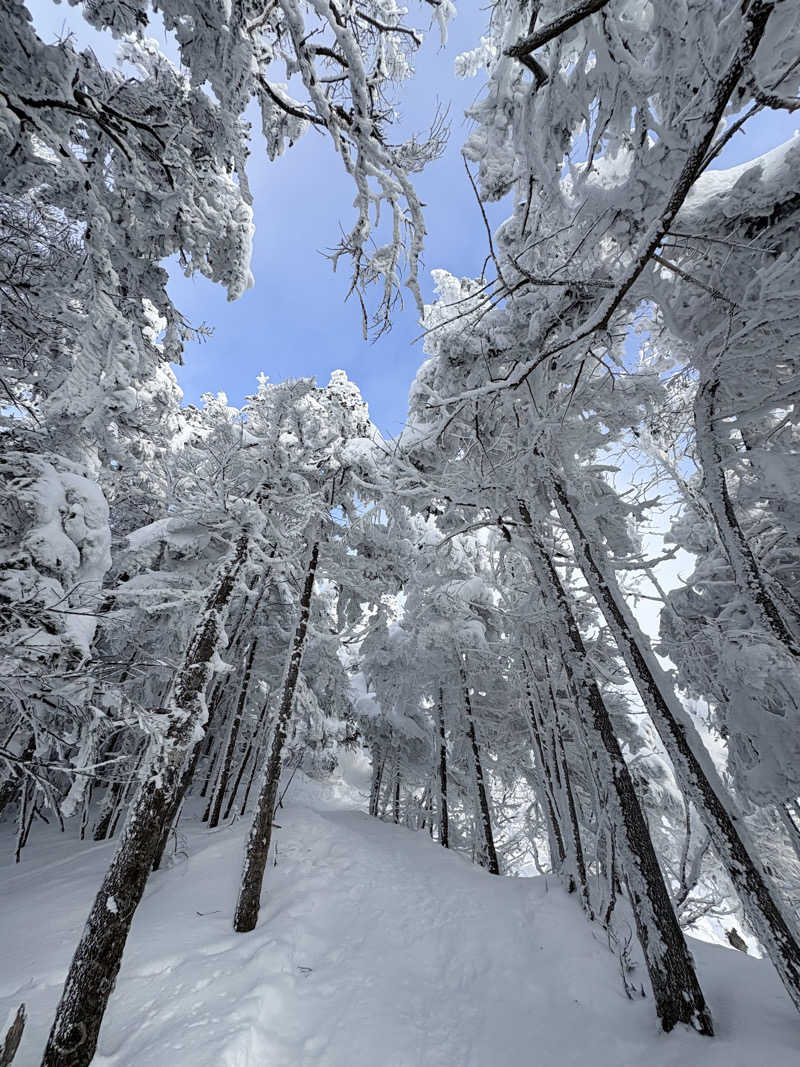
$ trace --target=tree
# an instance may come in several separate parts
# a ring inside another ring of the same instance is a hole
[[[675,768],[680,785],[697,808],[760,936],[793,999],[800,995],[798,938],[741,826],[741,820],[665,674],[658,665],[619,588],[614,566],[630,550],[619,524],[626,509],[588,468],[632,420],[620,406],[623,391],[638,407],[659,384],[646,377],[619,385],[626,372],[625,341],[644,301],[656,300],[667,324],[671,313],[660,284],[664,249],[699,178],[731,133],[717,135],[719,121],[751,99],[755,108],[783,105],[758,86],[796,85],[796,74],[781,41],[792,15],[756,0],[717,37],[712,78],[697,60],[704,48],[707,7],[665,11],[646,23],[598,4],[578,5],[569,17],[547,20],[537,4],[526,36],[517,8],[497,6],[492,12],[491,88],[473,112],[480,125],[464,147],[467,157],[477,162],[484,197],[496,198],[515,186],[518,204],[489,250],[498,276],[490,284],[465,283],[457,297],[455,280],[442,282],[443,298],[427,319],[429,348],[439,359],[422,371],[414,393],[432,442],[459,418],[471,425],[484,453],[512,440],[518,450],[524,420],[532,461],[521,465],[518,496],[536,495],[537,512],[544,518],[554,513]],[[489,514],[507,516],[510,507],[493,486],[481,489]],[[575,159],[576,134],[587,121],[589,158]],[[769,607],[740,567],[765,626]],[[604,504],[590,517],[583,504],[587,484]],[[659,55],[655,80],[634,57]],[[541,123],[534,149],[527,135],[536,120]],[[458,331],[460,343],[452,354],[447,339]],[[574,59],[561,62],[566,47]]]
[[[39,40],[21,3],[15,0],[2,28],[4,108],[0,128],[5,165],[0,168],[3,226],[13,234],[3,266],[3,293],[14,311],[4,331],[14,347],[2,388],[21,415],[11,434],[25,438],[25,448],[6,454],[16,479],[69,481],[71,493],[93,501],[103,527],[102,495],[94,486],[100,467],[127,469],[141,451],[141,424],[162,360],[179,359],[184,338],[191,333],[167,295],[163,258],[177,253],[187,273],[197,270],[226,285],[232,299],[248,288],[252,227],[245,164],[248,136],[241,115],[253,95],[261,106],[269,153],[274,156],[309,123],[325,127],[357,187],[358,221],[338,252],[354,259],[353,288],[380,277],[385,284],[377,321],[385,323],[395,297],[404,227],[410,228],[409,281],[414,290],[423,229],[420,206],[407,175],[437,153],[437,143],[391,146],[385,136],[391,119],[384,93],[389,77],[400,73],[401,55],[420,39],[393,15],[388,23],[370,15],[371,2],[341,18],[327,3],[310,5],[316,25],[306,30],[304,7],[289,0],[273,11],[247,12],[239,5],[212,11],[191,1],[158,5],[167,30],[174,31],[188,77],[174,68],[142,34],[150,4],[87,4],[85,13],[95,26],[126,37],[122,55],[133,75],[104,70],[90,51],[78,53],[68,41],[48,47]],[[183,791],[181,769],[205,722],[205,696],[235,588],[252,548],[251,514],[245,516],[212,580],[210,590],[163,703],[167,725],[158,735],[127,829],[75,959],[45,1058],[48,1063],[88,1063],[144,880]],[[11,536],[30,546],[28,560],[3,558],[4,591],[13,606],[23,597],[36,609],[35,632],[51,630],[54,611],[90,617],[85,602],[66,591],[74,575],[54,547],[52,531],[37,540],[37,522],[46,497],[34,487],[29,514]],[[308,108],[291,100],[269,78],[271,62],[279,57],[299,73],[309,93]],[[392,237],[376,257],[365,255],[372,209],[388,202],[395,223]],[[32,658],[49,674],[64,649],[52,641],[13,672],[28,676]],[[98,590],[111,561],[99,548],[90,579]],[[76,268],[66,304],[57,277],[70,261]],[[105,906],[119,892],[126,900],[124,921]],[[7,646],[19,649],[19,613],[14,611]],[[106,957],[94,980],[89,977],[98,945]],[[31,576],[25,590],[13,574],[22,563]],[[74,521],[61,543],[75,556]],[[84,627],[81,654],[88,654],[94,627]],[[318,64],[336,69],[334,81],[319,77]],[[45,572],[62,568],[55,586]],[[78,745],[86,761],[89,734]]]
[[[297,404],[294,423],[283,427],[284,446],[291,445],[294,477],[304,479],[309,501],[313,502],[306,519],[302,536],[309,553],[297,610],[297,618],[282,685],[269,754],[246,849],[242,880],[234,917],[234,929],[240,933],[252,931],[257,923],[263,878],[269,850],[287,732],[294,705],[308,630],[316,575],[323,543],[338,537],[339,529],[334,513],[340,508],[345,516],[355,511],[353,480],[350,476],[351,464],[358,462],[359,444],[370,432],[367,409],[358,392],[342,371],[336,371],[327,389],[308,391],[305,404]],[[256,431],[261,412],[253,411],[253,420]]]

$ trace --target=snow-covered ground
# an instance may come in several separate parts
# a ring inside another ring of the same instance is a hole
[[[230,928],[246,824],[213,832],[190,828],[175,866],[153,876],[136,919],[119,980],[103,1027],[96,1064],[118,1067],[609,1067],[795,1067],[800,1061],[800,1021],[767,964],[728,949],[692,943],[719,1034],[711,1041],[689,1032],[659,1034],[651,999],[626,1000],[616,963],[599,930],[584,922],[575,902],[549,879],[495,879],[420,835],[370,818],[359,809],[359,796],[342,782],[322,785],[297,777],[279,816],[277,866],[269,868],[260,923],[252,935],[235,935]],[[24,999],[28,1007],[28,1026],[14,1067],[37,1066],[68,961],[113,845],[88,843],[76,856],[75,843],[37,829],[19,867],[5,866],[0,877],[0,1021]]]

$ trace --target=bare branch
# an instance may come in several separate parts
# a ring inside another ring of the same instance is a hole
[[[585,0],[570,11],[558,17],[519,41],[506,50],[505,55],[522,61],[532,52],[560,35],[589,16],[599,11],[606,6],[609,0]]]

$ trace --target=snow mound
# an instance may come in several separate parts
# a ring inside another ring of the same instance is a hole
[[[119,979],[103,1028],[95,1063],[104,1067],[437,1067],[687,1067],[795,1066],[800,1060],[800,1025],[769,965],[730,950],[693,942],[701,977],[714,1013],[718,1036],[711,1041],[686,1030],[666,1036],[658,1031],[651,999],[626,999],[614,957],[597,929],[586,924],[574,900],[550,879],[493,878],[419,834],[374,820],[355,807],[360,799],[342,783],[295,782],[278,819],[276,866],[268,868],[261,919],[255,933],[236,936],[230,926],[247,823],[213,832],[191,827],[172,868],[154,875],[137,915]],[[72,950],[114,845],[89,844],[75,856],[73,842],[43,833],[26,848],[22,865],[4,870],[0,890],[0,1019],[25,1000],[30,1020],[14,1067],[38,1064]]]

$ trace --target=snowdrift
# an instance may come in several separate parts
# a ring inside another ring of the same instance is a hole
[[[261,919],[255,933],[236,936],[230,927],[247,823],[213,832],[190,827],[171,869],[153,875],[136,920],[94,1062],[105,1067],[556,1067],[757,1067],[795,1067],[800,1061],[800,1022],[768,964],[727,949],[691,942],[719,1035],[710,1041],[690,1032],[660,1034],[650,998],[626,999],[617,964],[599,929],[586,923],[573,900],[551,879],[495,879],[417,833],[372,819],[356,807],[360,800],[345,784],[295,780],[278,820],[276,865],[268,868]],[[70,956],[114,844],[88,844],[75,855],[75,843],[38,827],[18,866],[7,865],[0,876],[0,1021],[24,999],[30,1018],[14,1067],[38,1066]],[[632,976],[638,987],[648,981],[641,966]]]

